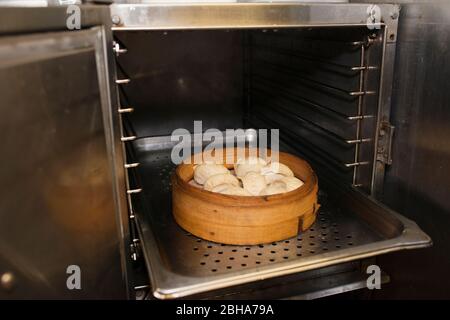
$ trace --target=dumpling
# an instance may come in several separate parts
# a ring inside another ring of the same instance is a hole
[[[252,196],[249,192],[242,188],[231,184],[222,184],[215,187],[210,191],[228,195],[247,196]]]
[[[293,177],[294,175],[291,169],[287,166],[281,163],[277,162],[273,162],[261,168],[261,174],[266,175],[276,174],[280,174],[284,176],[289,176]]]
[[[254,172],[248,172],[241,180],[243,184],[243,188],[247,191],[252,195],[254,196],[258,196],[260,194],[261,190],[265,188],[266,186],[266,181],[264,177],[260,173]]]
[[[261,196],[278,194],[287,192],[287,187],[285,182],[281,181],[275,181],[263,189],[260,193]]]
[[[271,174],[261,175],[265,178],[266,184],[270,184],[276,181],[280,180],[285,177],[284,175],[276,173],[269,173]]]
[[[267,163],[264,159],[256,157],[250,157],[243,159],[239,159],[234,166],[234,168],[236,176],[240,177],[244,177],[248,172],[260,172],[262,167],[266,166],[268,164]]]
[[[239,187],[240,185],[239,181],[236,177],[229,173],[223,173],[221,174],[217,174],[209,177],[204,184],[204,189],[208,191],[212,191],[214,187],[215,187],[222,184],[229,184],[234,185]]]
[[[284,182],[285,183],[287,188],[287,192],[292,191],[300,187],[305,183],[299,179],[295,177],[283,177],[280,181]]]
[[[219,164],[202,164],[197,166],[194,170],[194,180],[199,184],[203,185],[209,177],[219,174],[229,174],[229,173],[228,169],[224,166]]]

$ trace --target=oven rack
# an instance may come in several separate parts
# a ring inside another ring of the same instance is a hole
[[[355,189],[335,191],[329,189],[320,191],[321,208],[316,222],[311,229],[293,238],[268,244],[252,246],[239,246],[225,245],[202,240],[183,230],[175,222],[171,213],[171,198],[170,177],[175,167],[170,160],[170,154],[174,143],[170,141],[170,137],[137,138],[132,144],[135,155],[140,164],[136,169],[138,182],[144,190],[133,198],[137,227],[145,260],[149,271],[153,293],[157,298],[166,299],[182,297],[218,289],[320,268],[365,258],[397,250],[429,246],[432,242],[412,221],[400,216],[367,197]]]

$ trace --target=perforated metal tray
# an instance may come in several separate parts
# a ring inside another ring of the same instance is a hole
[[[431,239],[419,229],[415,223],[386,208],[354,189],[336,191],[338,201],[321,190],[320,195],[321,206],[316,223],[306,232],[301,233],[297,237],[269,244],[250,246],[236,246],[214,243],[200,239],[183,230],[175,223],[171,213],[171,199],[170,176],[175,166],[170,162],[170,152],[173,144],[166,138],[147,138],[137,140],[134,144],[137,159],[140,163],[138,171],[137,182],[144,190],[135,200],[135,214],[144,254],[149,271],[154,295],[163,299],[180,297],[240,284],[314,269],[373,256],[397,250],[425,247],[431,245]]]

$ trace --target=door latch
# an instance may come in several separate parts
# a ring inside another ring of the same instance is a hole
[[[377,155],[376,159],[381,162],[387,165],[392,165],[392,143],[395,127],[390,124],[391,123],[385,122],[381,122],[378,134],[378,138]]]

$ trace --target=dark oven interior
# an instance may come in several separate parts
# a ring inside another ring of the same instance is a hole
[[[401,234],[405,226],[363,196],[371,193],[374,170],[374,148],[377,135],[378,97],[384,38],[382,31],[373,32],[364,27],[335,28],[222,30],[117,31],[114,35],[116,43],[121,49],[116,57],[123,130],[124,149],[126,153],[130,215],[130,231],[134,257],[143,254],[153,282],[155,296],[162,298],[180,297],[238,285],[256,280],[261,272],[280,277],[293,272],[280,272],[281,266],[298,263],[305,271],[328,266],[320,263],[325,254],[331,264],[337,264],[340,253],[357,254],[356,248],[373,247],[371,252],[382,249],[376,243],[385,243]],[[194,133],[194,120],[202,120],[202,129],[279,128],[280,149],[299,155],[309,161],[319,176],[321,209],[316,224],[308,231],[295,238],[271,244],[245,247],[220,245],[199,239],[178,227],[171,216],[170,175],[174,167],[170,160],[171,143],[170,136],[174,129],[184,128]],[[352,265],[321,273],[353,272],[361,266]],[[314,267],[304,267],[310,262]],[[346,190],[353,190],[350,196]]]
[[[374,146],[382,48],[382,38],[364,27],[355,28],[275,29],[253,30],[220,30],[116,32],[114,39],[129,51],[117,58],[118,78],[130,79],[129,83],[119,87],[122,106],[133,106],[134,111],[124,117],[126,135],[140,138],[170,135],[177,128],[185,128],[192,132],[194,120],[202,120],[204,129],[215,128],[222,130],[233,128],[279,128],[282,142],[311,161],[314,167],[329,171],[340,181],[358,186],[370,193],[373,166]]]

